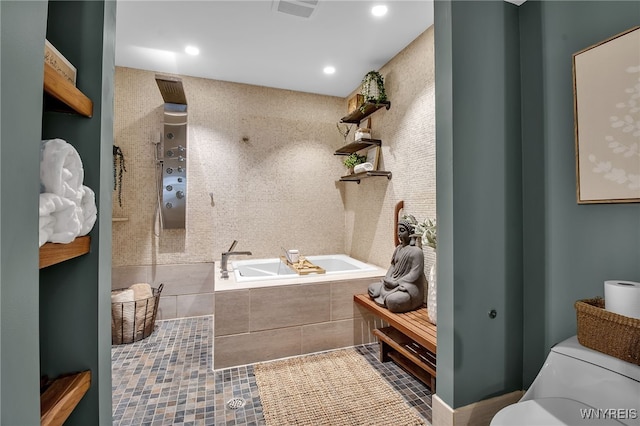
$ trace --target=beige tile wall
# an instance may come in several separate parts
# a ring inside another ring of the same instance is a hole
[[[152,141],[157,140],[161,128],[163,103],[152,72],[118,67],[115,76],[115,144],[123,149],[127,163],[123,189],[123,207],[119,206],[114,192],[113,217],[128,217],[127,221],[113,223],[114,289],[123,276],[127,283],[158,279],[148,270],[165,265],[188,265],[217,260],[235,238],[239,240],[237,250],[251,250],[255,257],[277,257],[281,246],[299,248],[303,254],[343,254],[387,268],[393,251],[393,215],[395,203],[403,199],[406,211],[421,219],[436,217],[434,33],[431,27],[381,69],[391,109],[376,112],[372,117],[373,137],[383,140],[379,168],[392,171],[393,179],[373,178],[357,183],[335,182],[343,172],[342,159],[332,153],[345,143],[334,125],[345,114],[347,99],[182,76],[189,106],[188,205],[186,230],[159,231],[156,222],[155,166]],[[351,299],[330,293],[331,320],[282,331],[284,340],[295,339],[283,349],[270,348],[274,331],[264,331],[265,347],[260,354],[292,354],[346,342],[373,341],[369,327],[375,319],[354,307]],[[247,302],[240,297],[220,304],[221,292],[213,300],[220,341],[249,339],[250,320]],[[161,298],[161,316],[165,318],[208,312],[209,296],[201,297],[187,291],[176,290]],[[435,261],[435,251],[425,247],[425,273]],[[331,287],[332,291],[348,293],[352,290]],[[194,285],[186,281],[185,290]]]
[[[344,281],[292,285],[216,292],[215,302],[214,339],[214,369],[224,368],[256,362],[373,342],[372,329],[383,325],[381,321],[353,303],[353,294],[366,293],[368,285],[380,278],[367,278]]]
[[[394,207],[399,200],[405,201],[403,213],[414,214],[419,220],[436,217],[435,112],[434,35],[432,26],[379,70],[385,79],[385,88],[392,107],[388,110],[382,109],[373,114],[371,122],[373,137],[382,140],[380,168],[393,172],[393,179],[373,178],[364,180],[359,184],[345,184],[344,197],[346,232],[345,251],[352,257],[385,267],[389,265],[393,249],[393,239],[395,231],[393,225]],[[428,272],[435,259],[435,251],[425,246],[425,272],[428,277]]]
[[[124,176],[121,208],[114,191],[113,216],[129,219],[113,223],[113,266],[185,264],[218,260],[234,239],[239,240],[237,250],[250,250],[258,258],[279,256],[281,246],[295,247],[307,254],[335,254],[344,252],[344,208],[340,189],[335,180],[343,173],[341,158],[333,154],[344,142],[335,126],[344,112],[344,99],[340,98],[205,79],[181,76],[188,104],[187,198],[186,230],[159,230],[156,215],[156,169],[152,142],[158,140],[162,125],[163,101],[155,81],[155,72],[117,67],[115,75],[115,142],[124,152],[127,170]]]
[[[207,263],[142,266],[131,266],[113,267],[112,272],[112,289],[126,288],[137,282],[146,282],[157,288],[162,284],[164,285],[160,297],[157,320],[207,315],[212,315],[214,307],[214,265],[211,261]]]

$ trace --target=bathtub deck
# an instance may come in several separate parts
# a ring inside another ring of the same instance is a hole
[[[430,387],[433,393],[435,390],[437,339],[437,326],[429,322],[426,307],[404,313],[392,313],[388,309],[379,306],[365,294],[358,294],[353,296],[355,302],[387,322],[390,326],[374,330],[374,334],[378,337],[380,344],[380,361],[385,362],[391,359],[400,365]]]

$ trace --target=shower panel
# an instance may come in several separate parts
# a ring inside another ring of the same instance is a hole
[[[161,154],[159,159],[162,165],[162,180],[160,208],[162,226],[166,229],[185,229],[187,194],[187,103],[181,79],[173,77],[156,75],[155,79],[165,102],[164,107],[164,120],[161,144]]]

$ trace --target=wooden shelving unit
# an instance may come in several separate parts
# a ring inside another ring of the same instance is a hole
[[[46,243],[40,247],[39,267],[40,269],[89,253],[90,249],[90,236],[82,236],[77,238],[69,244],[51,243]]]
[[[52,110],[76,113],[86,117],[92,117],[93,113],[93,102],[71,83],[55,71],[53,67],[46,63],[44,65],[44,92],[56,101],[52,101],[45,98],[47,108]]]
[[[362,108],[358,108],[346,116],[341,119],[341,123],[351,123],[358,124],[364,119],[373,113],[382,108],[390,109],[391,103],[390,101],[384,101],[386,102],[374,103],[368,102],[364,104]]]
[[[381,176],[386,177],[390,180],[392,177],[392,173],[389,171],[365,171],[367,172],[356,173],[340,177],[340,181],[351,182],[355,182],[359,184],[362,179],[370,177]]]
[[[58,426],[63,425],[66,420],[90,387],[91,381],[91,373],[89,370],[59,377],[48,384],[41,394],[41,426]]]
[[[362,139],[357,141],[352,142],[340,148],[334,152],[334,155],[349,155],[360,150],[373,146],[381,146],[381,140],[373,139]]]
[[[361,107],[356,109],[346,116],[341,119],[341,123],[351,123],[358,124],[376,111],[382,108],[390,109],[391,101],[377,103],[367,102]],[[373,146],[381,147],[382,141],[377,139],[361,139],[345,145],[335,151],[333,155],[348,155]],[[339,181],[360,183],[362,179],[372,177],[386,177],[390,180],[393,174],[389,171],[374,170],[365,172],[351,174],[340,177]]]

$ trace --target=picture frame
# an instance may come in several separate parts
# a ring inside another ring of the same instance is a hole
[[[576,53],[572,56],[573,73],[575,150],[576,166],[576,194],[578,204],[603,203],[625,203],[640,202],[640,129],[636,124],[640,119],[640,105],[636,99],[640,93],[636,85],[640,76],[640,27],[634,27]]]
[[[370,148],[369,148],[366,153],[366,162],[368,162],[372,164],[373,168],[374,171],[378,170],[378,165],[380,153],[380,147],[378,146],[374,146]]]

